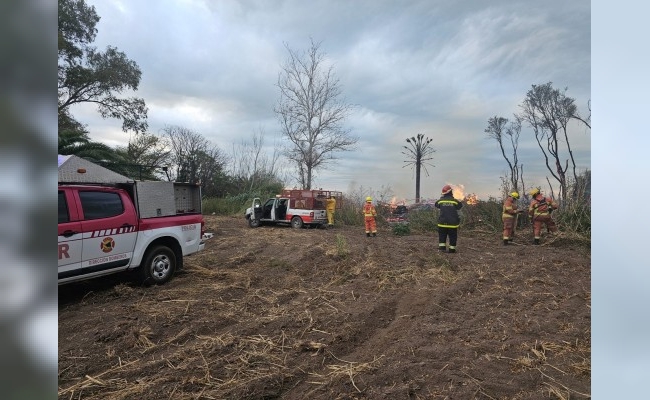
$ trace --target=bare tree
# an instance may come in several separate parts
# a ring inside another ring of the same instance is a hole
[[[509,167],[509,182],[511,190],[520,191],[525,191],[523,179],[523,165],[519,165],[518,154],[517,155],[519,137],[521,132],[522,125],[520,117],[516,115],[514,121],[509,121],[507,118],[495,116],[488,120],[488,127],[484,130],[488,135],[488,137],[495,139],[499,146],[502,155]],[[506,155],[506,147],[508,147],[508,151],[511,152],[511,156]],[[504,141],[510,143],[504,146]]]
[[[577,179],[576,166],[568,135],[568,122],[578,114],[574,99],[566,96],[567,87],[562,91],[552,88],[552,81],[542,85],[532,85],[532,89],[527,92],[526,97],[520,107],[522,111],[520,117],[530,125],[533,129],[537,143],[543,154],[547,168],[551,174],[559,182],[559,198],[563,199],[566,195],[567,182],[566,173],[569,167],[569,158],[572,164],[574,179]],[[562,162],[562,143],[565,144],[569,157]],[[558,136],[563,135],[564,141]]]
[[[260,128],[258,132],[254,133],[251,140],[242,139],[239,143],[233,145],[231,160],[232,175],[237,182],[240,189],[245,190],[252,191],[258,188],[270,185],[277,184],[282,186],[285,178],[281,171],[280,150],[275,145],[270,153],[265,151],[265,134],[264,130]]]
[[[425,173],[429,175],[425,165],[435,166],[428,162],[434,158],[430,155],[436,151],[431,145],[432,139],[423,137],[425,135],[420,133],[415,137],[407,138],[406,141],[409,146],[403,146],[405,151],[400,152],[405,155],[410,159],[403,161],[407,164],[402,167],[410,166],[415,167],[416,177],[416,203],[420,203],[420,186],[421,168],[424,167]]]
[[[349,135],[349,129],[343,128],[343,122],[354,107],[341,99],[341,86],[333,72],[333,68],[325,64],[325,55],[320,50],[320,44],[311,40],[311,46],[307,52],[299,53],[286,46],[289,56],[282,68],[277,84],[280,91],[280,98],[274,110],[278,117],[283,135],[289,139],[290,145],[285,148],[284,154],[297,168],[299,184],[305,189],[311,189],[315,171],[325,166],[329,161],[334,160],[336,152],[352,150],[358,139]]]

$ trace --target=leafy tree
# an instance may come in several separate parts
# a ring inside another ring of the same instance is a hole
[[[400,152],[409,158],[409,160],[403,161],[407,164],[403,167],[410,165],[415,167],[416,177],[416,203],[420,203],[420,186],[421,168],[423,167],[428,177],[428,171],[426,168],[426,164],[433,165],[428,162],[434,158],[430,155],[435,152],[434,148],[430,146],[432,139],[423,137],[425,136],[420,133],[415,137],[407,138],[406,141],[409,146],[403,146],[404,151]]]
[[[521,109],[520,118],[532,127],[538,145],[544,156],[547,169],[560,185],[559,199],[563,199],[566,195],[567,183],[566,173],[569,167],[569,158],[571,161],[574,180],[577,180],[576,164],[574,158],[568,135],[568,124],[577,114],[577,107],[573,98],[566,96],[567,87],[563,91],[553,88],[552,81],[542,85],[532,85],[520,107]],[[563,153],[564,149],[570,157],[563,160]]]
[[[168,148],[166,139],[147,132],[131,137],[127,146],[117,146],[115,151],[119,156],[122,161],[119,167],[123,171],[121,173],[132,178],[142,180],[159,180],[169,167],[170,150]]]
[[[212,145],[205,137],[189,129],[178,126],[166,126],[163,130],[163,136],[167,139],[171,149],[170,159],[169,179],[181,182],[201,183],[203,191],[206,196],[222,195],[221,188],[226,186],[221,184],[227,177],[223,170],[228,158],[217,147]]]
[[[114,118],[123,120],[122,130],[126,132],[131,130],[137,133],[145,132],[147,128],[147,108],[143,99],[134,97],[122,98],[116,96],[127,90],[137,91],[141,77],[141,71],[135,62],[127,58],[125,54],[114,47],[110,46],[103,53],[91,45],[95,39],[97,31],[96,25],[100,19],[93,6],[88,6],[84,0],[59,0],[58,7],[58,98],[59,132],[71,128],[78,129],[80,124],[68,113],[71,105],[83,103],[95,103],[102,118]]]
[[[218,148],[214,147],[210,147],[203,151],[199,151],[195,156],[191,158],[195,165],[196,172],[195,173],[196,177],[201,184],[203,195],[209,197],[222,197],[228,193],[230,178],[226,175],[224,167],[226,159]]]
[[[329,161],[334,160],[336,152],[351,150],[358,139],[349,135],[349,131],[342,126],[352,107],[341,99],[342,90],[338,79],[334,76],[333,68],[325,66],[325,55],[320,50],[320,43],[315,43],[311,40],[311,46],[306,53],[300,53],[291,49],[285,44],[289,54],[278,79],[277,85],[280,90],[280,98],[274,110],[281,124],[282,134],[289,139],[290,144],[285,150],[285,155],[296,167],[300,185],[305,189],[311,189],[315,171],[325,166]]]
[[[487,128],[485,130],[489,137],[495,140],[498,144],[502,155],[509,167],[509,182],[510,190],[506,187],[506,191],[514,190],[517,191],[525,191],[523,179],[523,165],[519,164],[517,151],[519,138],[522,126],[520,118],[515,115],[515,121],[509,121],[507,118],[495,116],[489,119]],[[512,152],[511,157],[506,154],[505,146]],[[509,143],[504,145],[504,140]]]

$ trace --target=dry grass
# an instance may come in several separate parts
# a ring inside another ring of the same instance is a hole
[[[244,229],[236,238],[212,238],[218,245],[190,259],[179,278],[155,290],[119,284],[103,294],[90,292],[64,315],[87,328],[100,318],[107,324],[84,332],[70,330],[64,341],[71,343],[60,355],[60,399],[138,399],[159,398],[163,399],[356,398],[504,398],[550,398],[570,400],[589,397],[584,392],[591,375],[589,329],[575,308],[591,302],[587,278],[570,289],[555,274],[572,266],[554,253],[574,238],[553,237],[553,247],[532,246],[524,251],[537,251],[541,267],[532,267],[519,253],[524,249],[482,246],[467,239],[457,255],[439,254],[431,238],[381,236],[367,240],[361,232],[330,231],[265,229]],[[511,391],[512,383],[536,381],[535,387],[522,387],[520,392]],[[106,299],[120,301],[120,307],[107,307]]]

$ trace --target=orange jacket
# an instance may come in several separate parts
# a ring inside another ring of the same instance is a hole
[[[365,203],[363,209],[363,210],[364,217],[375,217],[376,215],[376,210],[373,204],[371,203]]]
[[[539,192],[532,200],[529,207],[528,212],[531,217],[535,217],[541,215],[547,215],[553,210],[558,208],[558,204],[550,197],[545,197]]]
[[[512,218],[517,214],[517,205],[516,201],[512,196],[508,196],[505,201],[503,205],[503,217]]]

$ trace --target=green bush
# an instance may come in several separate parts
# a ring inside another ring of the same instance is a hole
[[[336,255],[341,258],[345,258],[350,252],[349,247],[345,238],[345,237],[340,234],[337,234],[336,237]]]
[[[245,210],[252,205],[252,202],[255,197],[259,197],[263,203],[268,199],[275,196],[277,193],[241,193],[237,195],[231,195],[220,198],[214,197],[208,198],[204,198],[202,202],[203,206],[203,214],[229,215],[244,215]]]
[[[470,204],[464,203],[461,212],[461,226],[468,229],[477,228],[486,229],[494,231],[498,231],[502,229],[502,222],[501,218],[502,214],[502,203],[494,198],[490,198],[486,201],[479,200],[476,204]]]
[[[341,223],[346,225],[359,226],[364,225],[364,219],[361,206],[345,199],[341,203],[341,208],[337,209],[335,215],[335,219],[336,223]]]
[[[408,215],[409,227],[409,231],[422,232],[420,233],[437,231],[438,210],[434,208],[429,208],[427,209],[419,209],[411,210]]]
[[[410,235],[410,229],[409,224],[394,224],[392,228],[392,233],[396,235],[401,236]]]

